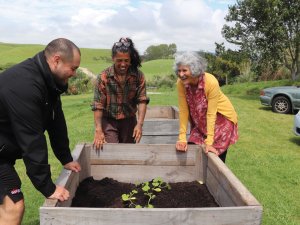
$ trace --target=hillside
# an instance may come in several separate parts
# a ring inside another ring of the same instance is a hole
[[[99,74],[102,70],[111,65],[111,49],[97,49],[81,48],[82,58],[81,64],[80,66],[82,71],[90,77]],[[44,49],[45,46],[41,45],[18,44],[0,43],[0,66],[10,63],[11,64],[15,64],[22,61],[27,58],[31,57],[38,52]],[[272,81],[266,82],[248,83],[238,84],[232,85],[222,86],[223,91],[227,94],[240,95],[253,95],[258,96],[260,90],[267,87],[276,86],[295,85],[299,85],[299,83],[294,83],[288,80],[283,80],[279,81]],[[152,80],[156,76],[164,77],[174,73],[173,68],[173,59],[159,59],[142,63],[142,67],[141,69],[144,73],[148,81]],[[92,72],[95,75],[91,75]]]
[[[44,49],[44,45],[35,45],[25,44],[27,45],[19,44],[14,44],[0,43],[0,65],[2,65],[10,63],[18,63],[32,56],[43,49]]]
[[[44,49],[45,45],[23,44],[17,44],[1,43],[0,41],[0,66],[8,64],[15,64],[20,62],[34,55],[38,52]],[[111,65],[111,49],[99,49],[81,48],[82,59],[80,66],[87,69],[95,74],[99,74],[102,70]],[[157,60],[154,60],[143,63],[141,70],[144,72],[147,79],[151,79],[157,75],[161,76],[166,75],[173,73],[172,67],[173,61],[172,59],[161,59]]]
[[[172,59],[156,59],[158,60],[154,60],[148,61],[142,64],[142,68],[141,69],[144,73],[147,78],[150,79],[157,75],[160,76],[169,75],[174,73],[172,68],[174,60]]]

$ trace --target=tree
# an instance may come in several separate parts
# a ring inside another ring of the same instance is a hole
[[[169,45],[168,48],[168,52],[169,56],[173,56],[177,51],[177,47],[175,43],[173,43]]]
[[[239,64],[244,63],[244,62],[249,60],[249,54],[247,54],[247,52],[239,50],[235,50],[227,49],[225,48],[224,43],[218,44],[220,43],[215,43],[216,46],[215,51],[215,55],[222,58],[223,59],[233,62],[237,64]]]
[[[234,26],[224,25],[222,30],[222,34],[228,42],[233,43],[240,46],[242,51],[248,52],[252,59],[259,65],[265,64],[275,69],[279,66],[283,65],[289,69],[291,73],[291,78],[294,80],[300,77],[300,18],[299,14],[300,10],[300,0],[237,0],[236,4],[229,7],[229,13],[225,18],[227,22],[234,22]]]
[[[240,73],[237,63],[234,62],[229,60],[225,59],[219,55],[206,52],[207,53],[201,52],[198,53],[207,60],[208,64],[206,71],[212,74],[216,77],[219,82],[220,86],[233,83],[236,79],[237,75],[238,77]]]
[[[164,59],[173,57],[177,50],[176,43],[175,45],[174,43],[169,45],[165,44],[161,44],[156,46],[152,45],[148,47],[144,53],[144,58],[147,62],[149,60],[160,59]]]

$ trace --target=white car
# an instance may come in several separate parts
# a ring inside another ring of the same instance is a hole
[[[294,128],[293,128],[295,135],[300,136],[300,111],[297,111],[299,112],[295,115],[294,120]]]

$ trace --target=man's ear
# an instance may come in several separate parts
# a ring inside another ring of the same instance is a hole
[[[57,66],[60,60],[61,60],[61,56],[57,54],[56,54],[52,56],[52,62],[54,66]]]

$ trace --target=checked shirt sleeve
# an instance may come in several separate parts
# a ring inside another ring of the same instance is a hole
[[[148,104],[150,100],[149,99],[147,96],[146,91],[146,82],[144,74],[140,71],[139,72],[138,76],[139,76],[137,88],[137,103],[144,103]]]
[[[102,73],[97,76],[97,80],[94,91],[94,100],[91,106],[93,111],[98,110],[102,110],[105,108],[107,95],[106,93],[105,82],[105,72]]]

